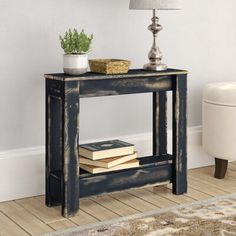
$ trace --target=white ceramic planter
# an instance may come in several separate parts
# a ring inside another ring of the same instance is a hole
[[[87,72],[88,64],[88,58],[86,54],[85,55],[79,54],[64,54],[63,57],[63,67],[64,73],[71,75],[78,75],[83,74]]]

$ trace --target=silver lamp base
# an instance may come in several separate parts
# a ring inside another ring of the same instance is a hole
[[[149,63],[144,65],[143,68],[145,70],[160,71],[167,70],[167,65],[166,65],[161,62],[162,58],[162,54],[158,46],[157,42],[157,38],[158,32],[162,30],[162,26],[158,24],[159,20],[159,19],[156,15],[156,9],[154,9],[153,11],[152,24],[147,28],[152,32],[153,36],[153,44],[150,51],[148,55],[149,61]]]
[[[149,64],[145,64],[143,67],[144,71],[145,70],[160,71],[167,70],[167,65],[161,63],[159,64],[147,63]]]

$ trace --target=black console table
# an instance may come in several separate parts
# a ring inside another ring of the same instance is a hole
[[[67,217],[75,215],[79,208],[79,198],[94,195],[131,188],[135,188],[158,183],[170,180],[173,185],[173,194],[182,194],[187,192],[187,175],[186,130],[186,102],[187,80],[187,71],[171,69],[169,69],[161,72],[138,70],[130,70],[128,74],[116,75],[105,75],[93,73],[89,73],[79,76],[71,76],[64,74],[49,74],[45,75],[46,81],[46,205],[51,206],[62,205],[62,216]],[[79,123],[80,99],[88,97],[92,97],[142,93],[149,93],[150,91],[153,95],[153,156],[140,158],[140,167],[99,174],[91,174],[79,168],[78,154],[79,136]],[[166,112],[167,91],[173,91],[173,155],[167,154],[167,134],[166,121],[167,117]]]

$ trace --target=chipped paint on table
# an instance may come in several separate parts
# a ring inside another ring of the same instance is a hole
[[[46,202],[47,206],[62,205],[62,216],[67,217],[74,216],[79,209],[79,198],[94,195],[157,184],[161,182],[169,181],[173,183],[173,194],[184,194],[187,190],[187,181],[186,122],[186,89],[187,71],[181,70],[170,69],[161,72],[138,70],[130,70],[128,74],[116,75],[106,75],[91,73],[79,76],[70,76],[63,74],[51,74],[45,75],[46,81]],[[136,93],[153,93],[153,156],[145,158],[140,158],[140,167],[129,169],[93,175],[80,169],[78,159],[80,99],[88,97],[109,96]],[[166,91],[173,91],[173,155],[167,154],[167,115],[166,113],[167,101]]]

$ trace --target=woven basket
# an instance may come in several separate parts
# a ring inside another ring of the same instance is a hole
[[[112,59],[96,59],[94,60],[89,60],[89,63],[91,71],[96,73],[109,74],[124,74],[128,72],[131,62],[126,60]]]

